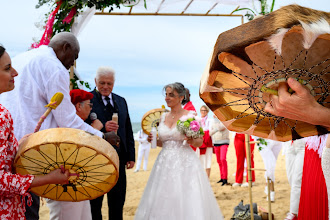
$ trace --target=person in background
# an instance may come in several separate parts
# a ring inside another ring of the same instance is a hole
[[[297,220],[298,218],[299,202],[300,204],[301,187],[303,172],[304,159],[306,139],[301,139],[293,141],[289,141],[282,144],[285,148],[286,162],[286,170],[289,183],[291,188],[290,193],[290,207],[289,212],[284,220]]]
[[[25,200],[27,196],[28,204],[31,204],[31,197],[29,193],[31,188],[49,184],[68,184],[69,172],[67,169],[64,173],[59,169],[53,170],[48,175],[41,176],[14,174],[13,171],[14,160],[21,144],[27,140],[28,135],[26,135],[18,142],[14,134],[13,121],[10,113],[4,106],[0,104],[0,219],[3,220],[25,220]],[[4,93],[13,90],[15,86],[15,78],[18,74],[12,66],[10,57],[1,44],[0,46],[0,97]]]
[[[51,200],[47,200],[47,204],[50,209],[50,219],[68,220],[73,217],[78,220],[92,220],[91,212],[90,203],[88,200],[78,202],[56,201]],[[93,97],[92,93],[82,90],[78,89],[74,89],[70,91],[71,102],[75,107],[76,113],[81,119],[85,121],[88,117],[92,108],[92,103],[89,102]],[[97,119],[90,125],[98,130],[101,130],[103,126],[101,122]]]
[[[220,180],[216,183],[222,183],[222,187],[228,183],[228,167],[226,157],[229,144],[229,132],[226,128],[214,114],[214,119],[211,121],[210,126],[209,133],[211,137],[214,149],[219,167],[220,175]]]
[[[116,132],[120,138],[120,145],[113,145],[118,154],[120,162],[119,167],[119,178],[116,184],[107,194],[109,215],[109,219],[114,220],[123,220],[123,211],[126,195],[126,188],[127,184],[126,177],[126,168],[129,169],[133,168],[135,163],[135,145],[131,122],[126,101],[124,98],[112,92],[115,84],[115,71],[110,67],[99,67],[96,74],[95,79],[96,88],[91,92],[94,96],[92,100],[93,106],[92,112],[96,113],[98,118],[103,124],[104,126],[101,131],[106,132]],[[90,200],[91,204],[92,214],[93,219],[102,219],[102,215],[101,210],[104,196],[103,195],[93,200]],[[116,112],[118,115],[118,122],[113,120],[113,116]]]
[[[93,98],[93,94],[89,92],[79,89],[74,89],[70,91],[71,102],[73,103],[76,109],[76,113],[81,119],[85,121],[88,119],[93,106],[93,103],[91,103],[91,99]],[[103,127],[103,125],[101,121],[97,119],[94,119],[90,124],[92,127],[98,130],[101,130]]]
[[[189,89],[185,88],[185,93],[184,100],[183,98],[181,105],[182,103],[182,108],[189,111],[193,111],[197,116],[197,114],[196,110],[194,106],[190,100],[190,93]],[[190,147],[195,151],[196,151],[196,148],[191,145]]]
[[[267,181],[270,181],[270,198],[271,202],[275,202],[275,169],[278,156],[282,148],[282,143],[277,141],[252,136],[253,139],[259,141],[257,145],[258,149],[263,160],[266,171],[265,173],[266,183],[265,189],[264,191],[267,196],[267,201],[268,199],[268,186]]]
[[[212,141],[209,132],[210,121],[211,121],[208,117],[209,110],[207,106],[203,105],[200,109],[201,118],[202,120],[201,124],[204,131],[203,141],[203,145],[200,147],[196,149],[196,152],[199,157],[202,164],[202,165],[206,171],[208,177],[210,177],[213,148]]]
[[[1,95],[0,102],[4,106],[11,112],[13,118],[15,130],[14,131],[16,137],[20,139],[27,134],[33,133],[35,128],[40,118],[46,110],[44,106],[47,105],[55,93],[60,92],[65,96],[60,105],[46,117],[41,126],[40,130],[59,127],[80,129],[100,137],[104,137],[112,144],[119,142],[119,138],[114,132],[105,134],[85,123],[76,113],[75,107],[71,102],[69,93],[70,83],[70,77],[68,70],[74,63],[78,56],[80,49],[79,43],[77,39],[72,33],[66,32],[61,32],[52,37],[48,46],[43,45],[38,48],[27,51],[13,58],[13,63],[20,74],[15,81],[17,89],[11,91]],[[29,220],[35,220],[39,219],[39,197],[31,192],[33,200],[32,206],[26,206],[26,218]]]
[[[243,180],[244,166],[244,162],[247,157],[246,149],[245,144],[245,134],[241,134],[237,133],[236,132],[234,142],[236,155],[237,159],[237,166],[236,170],[235,183],[231,186],[235,187],[240,186],[244,187],[248,187],[248,174],[246,177],[246,182],[242,184]],[[254,168],[254,157],[253,153],[254,149],[254,144],[250,144],[251,154],[251,168]],[[252,185],[254,185],[255,179],[255,173],[256,172],[252,171]],[[250,136],[249,135],[250,141],[253,141],[252,137]]]
[[[185,91],[185,96],[182,102],[183,108],[184,109],[190,111],[196,112],[197,113],[195,108],[190,100],[190,93],[189,89],[186,88]]]
[[[139,142],[138,155],[137,161],[136,168],[134,172],[138,172],[140,169],[142,158],[144,158],[143,166],[143,170],[145,171],[147,170],[148,158],[150,151],[151,145],[148,141],[148,135],[144,133],[145,132],[141,129],[137,134],[136,142],[137,141]]]

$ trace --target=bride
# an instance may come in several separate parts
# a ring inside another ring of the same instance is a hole
[[[177,130],[176,125],[177,121],[184,115],[190,115],[194,116],[194,113],[183,109],[181,103],[185,95],[185,87],[180,83],[174,83],[165,86],[165,100],[171,111],[162,115],[161,121],[158,129],[159,135],[159,139],[156,144],[162,148],[154,165],[144,192],[135,216],[135,220],[169,220],[167,219],[176,220],[218,220],[223,219],[222,214],[215,198],[208,179],[204,170],[198,158],[195,153],[189,145],[197,147],[202,146],[202,138],[193,139],[189,139],[183,135]],[[149,135],[148,140],[151,141],[153,135]],[[187,143],[183,145],[185,139]]]

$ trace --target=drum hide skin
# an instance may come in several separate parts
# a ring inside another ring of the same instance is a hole
[[[21,146],[15,159],[15,166],[16,172],[20,174],[45,175],[55,169],[64,168],[68,170],[71,174],[68,185],[50,184],[32,188],[30,191],[40,196],[59,201],[71,201],[75,202],[85,200],[90,200],[98,197],[108,192],[116,184],[119,174],[119,158],[114,148],[106,141],[99,137],[78,129],[66,128],[53,128],[40,131],[31,135]]]

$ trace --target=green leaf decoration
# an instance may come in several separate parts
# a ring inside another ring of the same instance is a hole
[[[253,10],[249,8],[240,8],[240,7],[236,9],[231,13],[233,13],[244,10],[247,10],[247,13],[245,15],[249,21],[253,20],[255,16],[259,14],[260,15],[264,15],[268,14],[273,11],[275,3],[275,0],[272,0],[271,6],[269,10],[268,9],[267,0],[259,0],[260,4],[260,12],[257,12],[257,13]],[[251,13],[252,11],[252,15]]]

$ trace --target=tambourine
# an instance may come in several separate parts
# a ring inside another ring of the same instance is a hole
[[[200,87],[200,96],[203,100],[229,130],[274,140],[283,141],[320,134],[328,133],[328,129],[321,126],[316,126],[303,122],[275,116],[264,111],[265,104],[270,101],[268,96],[277,91],[278,84],[285,81],[290,77],[295,78],[308,88],[317,101],[324,106],[330,107],[329,87],[330,47],[330,36],[329,31],[330,13],[314,10],[296,5],[290,5],[230,30],[220,34],[214,48],[213,54],[202,77]]]
[[[31,135],[22,145],[17,154],[14,165],[17,173],[22,174],[45,175],[55,169],[64,169],[69,170],[70,174],[69,184],[62,185],[58,184],[50,184],[32,188],[31,191],[39,196],[59,201],[72,201],[74,202],[94,199],[108,192],[117,182],[119,175],[119,158],[114,148],[106,141],[99,137],[78,129],[66,128],[54,128],[40,131]]]

